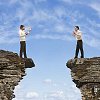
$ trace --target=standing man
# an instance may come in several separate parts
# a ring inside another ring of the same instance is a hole
[[[79,26],[75,26],[75,28],[73,32],[73,36],[76,38],[77,42],[76,49],[75,58],[78,58],[79,49],[81,53],[81,58],[84,58],[83,43],[82,38],[82,33],[79,29]]]
[[[29,32],[25,32],[25,26],[24,25],[20,25],[19,35],[20,37],[20,56],[22,59],[22,55],[24,52],[24,58],[27,58],[26,49],[26,35],[28,35],[30,33],[31,29],[31,28],[27,31]]]

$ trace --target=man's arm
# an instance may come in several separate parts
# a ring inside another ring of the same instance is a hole
[[[26,35],[25,31],[19,31],[20,38],[21,37],[27,36]]]
[[[25,30],[27,30],[26,35],[30,34],[31,28],[32,27],[27,27],[29,28]]]
[[[77,32],[76,36],[77,34],[77,36],[81,36],[82,34],[80,30],[79,32]]]
[[[74,37],[76,36],[76,32],[74,30],[73,33],[72,33]]]

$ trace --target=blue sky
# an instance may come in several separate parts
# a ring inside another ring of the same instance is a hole
[[[79,25],[81,30],[83,34],[84,49],[85,55],[86,58],[91,57],[96,57],[100,55],[99,50],[100,52],[100,8],[99,3],[100,5],[100,0],[0,0],[0,49],[8,50],[11,51],[19,53],[19,37],[18,33],[20,24],[24,24],[26,26],[31,26],[32,28],[31,34],[27,37],[27,55],[33,59],[36,65],[36,67],[31,69],[26,69],[27,76],[25,76],[23,80],[18,84],[20,85],[16,87],[15,92],[16,98],[12,100],[81,100],[81,95],[79,89],[77,89],[71,79],[70,71],[66,66],[66,62],[70,59],[74,57],[76,41],[72,34],[75,25]]]

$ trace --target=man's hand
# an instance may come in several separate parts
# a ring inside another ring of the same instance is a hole
[[[27,30],[26,35],[30,34],[30,31],[33,29],[31,27],[27,27]]]
[[[27,27],[27,31],[31,32],[30,31],[33,29],[31,27]]]
[[[29,32],[25,33],[27,35],[30,33],[27,33]]]
[[[76,34],[74,30],[73,33],[74,38]]]

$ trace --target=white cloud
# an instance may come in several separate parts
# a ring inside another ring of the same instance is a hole
[[[86,4],[87,5],[86,1],[80,0],[58,0],[62,2],[62,1],[67,4],[69,3],[70,4]],[[87,0],[87,2],[88,2],[88,1]]]
[[[71,87],[69,86],[68,88],[66,87],[66,89],[63,90],[58,90],[59,91],[49,92],[44,95],[44,100],[81,100],[81,94],[80,91],[76,87],[73,86]],[[67,89],[67,90],[66,89]],[[66,90],[66,91],[65,91]]]
[[[64,95],[63,91],[58,91],[54,93],[51,93],[51,97],[58,97],[63,98],[63,93]]]
[[[10,4],[14,4],[18,2],[20,0],[10,0],[9,3]]]
[[[55,6],[54,12],[57,17],[60,18],[64,17],[64,16],[68,15],[68,14],[63,6],[57,6],[56,8]]]
[[[26,99],[20,98],[15,98],[12,100],[24,100]]]
[[[100,28],[100,24],[97,20],[97,23],[95,20],[91,20],[87,18],[88,23],[95,28],[96,27]],[[93,29],[92,27],[90,30]]]
[[[59,24],[55,26],[55,31],[58,33],[65,33],[66,31],[66,27],[68,27],[63,24]]]
[[[32,36],[32,38],[37,39],[45,39],[58,40],[71,41],[75,40],[74,39],[73,37],[66,35],[56,35],[58,34],[52,35],[48,34],[44,34],[40,35],[42,34],[39,34]]]
[[[65,96],[64,97],[64,92],[62,91],[55,91],[57,92],[52,92],[47,94],[46,96],[45,94],[45,100],[64,100]]]
[[[100,40],[92,36],[88,35],[84,35],[84,39],[85,41],[84,42],[88,45],[92,47],[96,47],[96,48],[100,49]]]
[[[21,24],[22,23],[26,25],[29,25],[33,27],[33,31],[34,31],[34,27],[40,28],[37,30],[40,30],[41,34],[40,35],[38,31],[38,33],[33,35],[30,39],[43,39],[60,40],[68,41],[72,41],[75,39],[68,33],[71,33],[72,29],[71,30],[73,24],[77,23],[77,16],[79,20],[87,16],[81,13],[82,12],[76,11],[72,12],[71,10],[66,10],[65,7],[61,6],[58,6],[53,9],[49,10],[45,8],[46,9],[41,9],[41,7],[37,9],[31,1],[27,0],[23,3],[22,1],[16,0],[10,0],[11,5],[12,4],[19,3],[19,8],[17,8],[14,14],[7,15],[6,13],[1,14],[2,17],[0,21],[1,22],[3,23],[2,27],[0,24],[0,36],[1,34],[0,42],[1,44],[8,43],[18,43],[19,39],[18,34],[18,28],[14,27],[13,26],[13,22],[17,20],[19,20],[19,23],[17,25]],[[90,30],[87,30],[86,33],[88,33],[88,31],[92,34],[91,36],[83,36],[86,37],[85,42],[87,44],[90,46],[99,48],[98,47],[100,44],[99,39],[95,38],[93,38],[92,35],[96,35],[94,36],[98,35],[98,32],[94,29],[93,28]],[[88,24],[92,24],[88,27],[94,26],[93,27],[95,26],[99,28],[100,26],[100,24],[92,20],[87,20],[86,27],[82,30],[86,29],[87,25]],[[98,3],[94,3],[89,5],[94,9],[99,13],[100,13],[100,8]],[[47,0],[35,0],[38,2],[44,2]],[[65,2],[71,2],[74,0],[62,0]],[[88,44],[88,39],[90,39],[92,36],[91,43],[90,41]],[[69,20],[71,21],[67,21],[67,18],[71,19]],[[27,13],[31,12],[31,15]],[[66,19],[66,20],[62,18],[65,17]],[[44,24],[39,24],[42,22]],[[16,17],[13,17],[14,16]]]
[[[43,2],[46,2],[48,0],[34,0],[36,4]]]
[[[52,80],[48,78],[49,79],[45,79],[43,82],[47,85],[49,85],[49,87],[53,88],[51,87],[56,88],[58,87],[58,84],[57,84]]]
[[[38,98],[39,96],[40,95],[36,92],[29,92],[26,94],[26,98],[30,99],[34,98]]]
[[[100,7],[99,2],[93,2],[95,3],[91,3],[90,6],[91,7],[96,11],[97,11],[97,12],[100,16]]]
[[[3,36],[5,37],[1,37],[0,40],[0,44],[11,44],[18,43],[19,39],[17,37],[13,37],[11,40],[11,37],[9,37]]]
[[[21,89],[21,86],[19,85],[15,87],[16,92],[17,91]]]
[[[41,24],[38,23],[43,22],[45,23],[42,28],[41,31],[44,33],[50,32],[55,33],[55,32],[58,33],[66,33],[71,29],[67,27],[65,23],[61,22],[63,21],[62,16],[66,16],[67,12],[62,8],[61,9],[56,8],[55,11],[49,11],[45,9],[45,10],[38,8],[40,9],[36,9],[32,3],[30,1],[26,0],[24,2],[24,3],[21,1],[17,1],[17,0],[13,2],[13,0],[9,1],[12,3],[14,3],[19,2],[20,6],[19,7],[16,11],[15,13],[15,17],[13,19],[13,16],[9,15],[8,16],[5,12],[5,20],[7,21],[3,21],[6,23],[6,26],[2,26],[2,33],[6,35],[1,36],[0,44],[1,43],[17,43],[19,41],[17,35],[13,35],[18,32],[14,32],[18,29],[13,28],[13,24],[11,23],[15,20],[19,20],[20,21],[19,24],[24,23],[22,24],[28,25],[26,24],[30,25],[29,24],[33,26],[33,28],[36,23],[37,27]],[[56,39],[62,40],[66,40],[70,41],[72,40],[70,36],[64,35],[49,35],[51,34],[44,35],[38,34],[33,37],[36,39],[53,39],[58,40]],[[53,23],[53,27],[51,29],[49,25],[49,24],[52,25]],[[32,13],[32,15],[29,15],[28,12],[31,11]],[[38,2],[42,2],[45,0],[38,0]],[[7,31],[6,29],[8,25],[10,27]],[[12,35],[11,36],[12,30],[15,30]],[[50,20],[50,22],[47,21]],[[34,25],[32,24],[35,23]],[[11,38],[12,36],[12,40]],[[8,41],[5,41],[6,40]]]
[[[75,93],[76,94],[80,94],[80,90],[77,88],[75,84],[74,84],[70,87],[72,87],[72,89]]]
[[[46,79],[45,78],[44,83],[49,84],[53,83],[52,82],[52,80],[50,79]]]
[[[72,3],[73,0],[60,0],[67,3]]]
[[[39,97],[39,93],[35,92],[36,91],[31,91],[29,92],[25,91],[23,86],[20,85],[16,86],[16,87],[14,91],[14,94],[16,94],[15,98],[12,100],[34,100],[32,99],[37,100]]]

